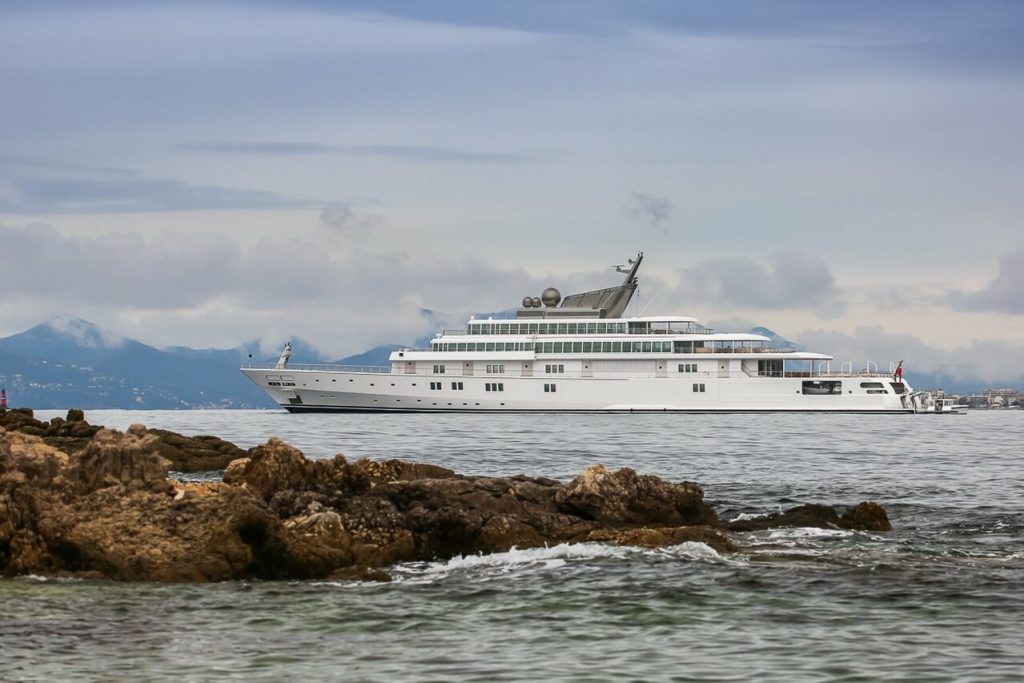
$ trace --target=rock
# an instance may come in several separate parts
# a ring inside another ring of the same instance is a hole
[[[66,418],[67,422],[85,422],[84,410],[76,409],[69,409]]]
[[[778,512],[752,519],[736,520],[727,523],[727,528],[734,531],[752,531],[780,527],[803,527],[887,531],[892,529],[884,510],[877,503],[865,502],[847,510],[841,517],[833,507],[817,504],[809,504],[796,507],[784,512]]]
[[[612,542],[622,545],[645,547],[667,547],[689,542],[705,544],[720,553],[732,553],[738,550],[737,546],[719,531],[706,526],[686,526],[682,527],[652,528],[647,527],[625,530],[616,530],[604,529],[593,532],[588,536],[587,541]]]
[[[724,554],[737,548],[724,532],[787,525],[888,530],[886,514],[876,503],[861,503],[839,516],[831,506],[807,505],[759,519],[722,524],[703,498],[703,489],[695,484],[670,482],[625,468],[613,471],[595,464],[566,485],[547,478],[464,476],[442,467],[393,460],[349,462],[343,455],[310,461],[301,452],[276,438],[247,452],[213,437],[190,437],[133,424],[126,433],[94,427],[75,414],[43,424],[24,411],[0,413],[0,574],[69,574],[125,580],[212,581],[247,578],[280,579],[320,578],[390,580],[383,567],[403,562],[585,541],[656,547],[699,541]],[[167,479],[169,471],[197,453],[194,464],[215,453],[224,472],[224,482],[178,482]]]
[[[703,502],[703,489],[692,483],[675,484],[652,476],[637,474],[633,469],[623,468],[611,473],[599,464],[588,468],[556,495],[555,502],[561,510],[606,524],[636,524],[665,523],[677,525],[717,524],[717,518],[713,510]]]
[[[848,509],[840,518],[840,523],[843,528],[859,530],[876,531],[891,531],[892,527],[885,511],[881,506],[873,502],[862,502]]]
[[[171,462],[160,456],[156,447],[158,440],[152,435],[123,434],[113,430],[102,430],[84,449],[73,456],[71,467],[71,476],[81,487],[84,492],[91,492],[105,487],[134,485],[163,492],[168,490],[167,475]]]

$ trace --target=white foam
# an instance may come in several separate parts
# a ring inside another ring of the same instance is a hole
[[[831,538],[848,537],[854,535],[854,531],[837,529],[827,529],[812,527],[797,527],[793,528],[775,529],[770,532],[768,538],[772,540],[800,539],[805,538]]]

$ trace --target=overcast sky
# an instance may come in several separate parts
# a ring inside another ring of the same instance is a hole
[[[73,314],[149,344],[229,347],[257,337],[272,345],[293,334],[338,357],[381,343],[406,343],[441,324],[460,327],[469,312],[503,310],[553,284],[565,293],[619,282],[611,267],[642,249],[646,253],[637,312],[693,315],[721,326],[765,325],[818,351],[883,363],[904,357],[908,367],[1000,379],[1024,352],[1024,8],[1019,2],[530,1],[222,2],[7,2],[0,7],[0,331],[7,336],[59,314]]]

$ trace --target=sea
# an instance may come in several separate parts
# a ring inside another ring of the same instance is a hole
[[[884,533],[799,528],[735,534],[740,552],[723,555],[700,543],[648,550],[597,544],[564,545],[393,566],[391,583],[339,581],[237,582],[191,585],[52,579],[34,576],[0,580],[0,680],[506,681],[1022,681],[1024,671],[1024,411],[971,411],[962,415],[579,415],[288,414],[282,411],[97,411],[87,411],[87,420],[123,430],[134,423],[192,434],[215,434],[248,448],[276,435],[313,457],[398,458],[441,465],[466,474],[545,476],[567,481],[594,463],[703,484],[706,498],[724,519],[759,515],[809,502],[847,506],[868,499],[885,506],[895,530]],[[36,411],[42,419],[64,413]]]

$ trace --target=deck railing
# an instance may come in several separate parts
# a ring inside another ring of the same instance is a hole
[[[250,364],[245,366],[246,369],[250,369],[270,372],[287,373],[292,370],[299,371],[327,371],[346,372],[369,373],[390,373],[392,369],[388,366],[372,366],[350,365],[322,364],[294,364],[290,363],[284,368],[279,368],[274,364]]]

